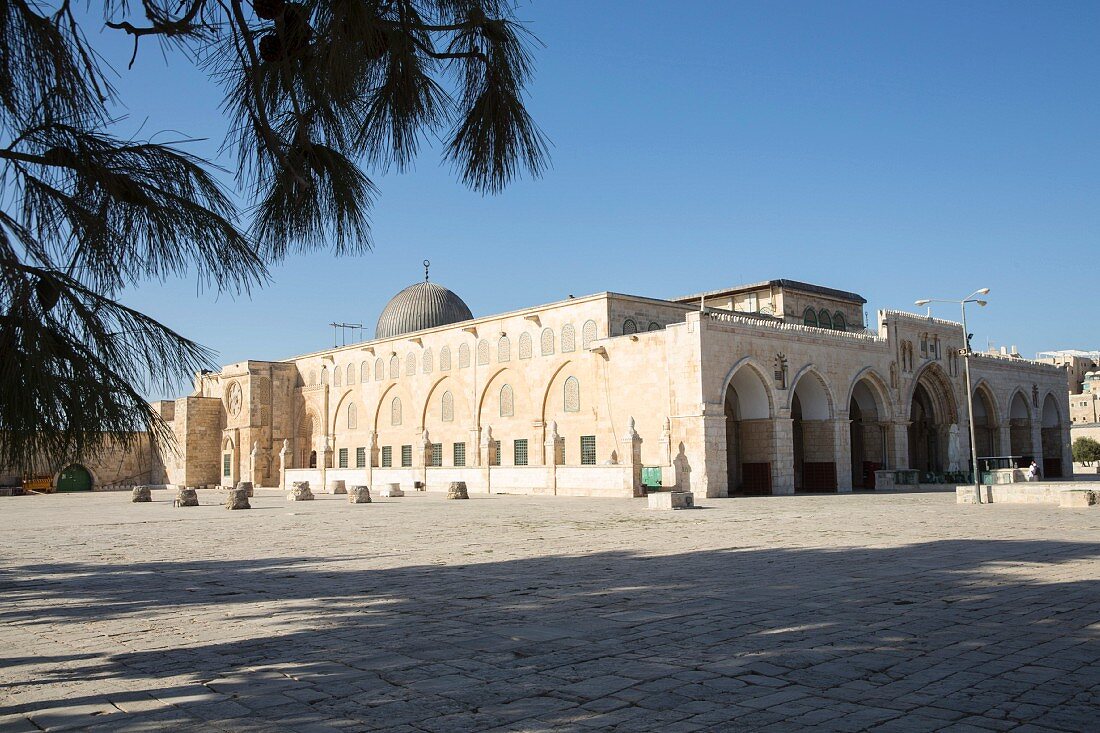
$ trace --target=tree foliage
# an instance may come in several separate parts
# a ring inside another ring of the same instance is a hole
[[[1071,447],[1072,457],[1073,461],[1087,465],[1100,460],[1100,443],[1093,438],[1082,436],[1073,441]]]
[[[120,138],[111,110],[120,102],[70,0],[0,0],[0,319],[0,464],[29,465],[37,455],[58,460],[94,449],[103,434],[151,429],[169,435],[141,394],[209,364],[212,354],[157,321],[127,308],[116,299],[121,288],[134,283],[196,271],[203,284],[240,293],[265,281],[267,264],[292,252],[328,250],[339,255],[370,249],[369,215],[376,189],[367,172],[409,167],[429,134],[443,139],[443,154],[464,184],[484,193],[497,192],[523,170],[537,176],[547,164],[547,144],[525,108],[522,96],[531,73],[530,38],[503,0],[103,0],[106,28],[133,38],[135,63],[144,44],[157,41],[181,63],[197,63],[222,90],[228,129],[226,145],[236,153],[236,186],[250,206],[244,218],[203,161],[185,152],[186,139],[169,142]]]

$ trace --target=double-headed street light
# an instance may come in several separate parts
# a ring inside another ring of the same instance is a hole
[[[966,323],[966,312],[965,307],[967,303],[975,303],[983,307],[987,305],[987,301],[975,298],[975,296],[986,295],[990,292],[990,288],[983,288],[975,291],[962,300],[928,299],[915,300],[915,305],[920,306],[928,305],[933,302],[959,304],[961,309],[964,346],[963,350],[968,412],[972,470],[976,503],[981,504],[980,475],[977,460],[973,398],[969,361],[971,352],[970,339]]]

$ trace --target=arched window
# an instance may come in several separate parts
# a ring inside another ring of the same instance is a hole
[[[381,357],[376,359],[375,364],[374,375],[375,381],[379,381],[383,380],[385,376],[384,371],[384,363]]]
[[[400,397],[394,397],[391,403],[391,426],[400,426],[402,423],[402,406]]]
[[[567,324],[562,328],[561,337],[561,351],[564,353],[574,352],[575,348],[575,329],[571,324]]]
[[[485,365],[489,364],[489,345],[487,341],[483,339],[478,343],[477,352],[477,363],[480,365]]]
[[[426,348],[422,357],[422,367],[423,373],[428,374],[432,373],[434,369],[434,356],[431,348]]]
[[[360,379],[361,383],[367,383],[370,378],[370,372],[369,365],[367,361],[363,361],[360,365]]]
[[[311,370],[309,374],[309,380],[308,382],[309,386],[315,386],[318,384],[316,372]]]
[[[506,362],[510,361],[510,340],[506,335],[502,335],[498,341],[498,362]]]
[[[346,385],[350,386],[354,384],[356,380],[355,368],[354,364],[348,364],[346,372]]]
[[[590,348],[591,344],[597,337],[597,326],[594,320],[587,320],[582,327],[582,348],[586,349]]]
[[[439,363],[440,371],[449,371],[451,368],[451,353],[448,345],[441,348]]]
[[[818,315],[818,323],[819,327],[828,329],[832,328],[832,322],[831,317],[828,311],[822,308]]]
[[[622,331],[623,335],[635,334],[638,330],[637,323],[633,319],[627,318],[624,322]]]
[[[506,384],[501,388],[500,397],[500,409],[499,413],[501,417],[510,417],[514,415],[514,399],[512,387]]]
[[[847,331],[845,316],[840,312],[838,311],[834,313],[832,321],[834,329],[841,331]]]
[[[400,365],[398,356],[394,353],[389,360],[389,378],[394,379],[398,378],[400,374]]]
[[[660,323],[655,322],[650,322],[647,330],[651,332],[656,331],[661,329]]]
[[[573,376],[567,378],[564,384],[564,412],[580,412],[580,390],[579,381]]]
[[[329,384],[329,377],[327,367],[322,366],[320,374],[320,382],[322,386]]]
[[[357,415],[356,406],[354,402],[348,404],[347,415],[347,426],[349,430],[355,430],[357,427]]]
[[[416,371],[416,358],[414,353],[408,351],[406,359],[406,375],[409,376],[415,375]]]
[[[338,387],[342,386],[342,370],[338,367],[334,366],[333,371],[333,380],[334,386]]]
[[[469,345],[464,343],[459,346],[458,365],[460,369],[469,367],[471,358]]]
[[[541,354],[544,356],[553,355],[555,350],[555,335],[552,329],[547,328],[542,331],[541,338]]]
[[[818,327],[818,322],[816,312],[812,307],[807,307],[804,312],[803,319],[805,326]]]
[[[449,391],[445,391],[442,396],[441,405],[441,418],[443,422],[453,422],[454,416],[454,401],[453,394]]]
[[[532,356],[532,339],[529,333],[526,332],[520,335],[518,350],[519,359],[530,359]]]

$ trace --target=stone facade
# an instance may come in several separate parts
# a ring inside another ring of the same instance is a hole
[[[444,492],[452,481],[464,481],[470,492],[631,496],[643,494],[642,477],[660,475],[660,485],[710,497],[742,493],[790,493],[796,490],[844,491],[869,485],[876,469],[910,467],[935,475],[968,468],[969,438],[959,324],[901,312],[879,311],[876,331],[864,329],[860,295],[791,281],[776,281],[670,301],[605,292],[313,353],[278,362],[244,361],[198,376],[193,395],[157,406],[176,432],[178,453],[164,461],[165,483],[195,486],[253,481],[256,485],[289,487],[294,480],[322,488],[340,479],[350,486],[390,484]],[[976,353],[971,360],[980,456],[1040,457],[1050,476],[1070,472],[1065,374],[1060,368],[1017,358]],[[807,326],[810,312],[830,314],[828,327]]]

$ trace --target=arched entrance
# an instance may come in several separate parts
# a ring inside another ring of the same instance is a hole
[[[978,459],[1000,455],[1000,449],[996,413],[991,396],[985,387],[982,385],[975,389],[973,402],[975,438]]]
[[[770,399],[762,377],[754,368],[745,365],[735,371],[727,386],[724,399],[726,437],[727,495],[766,495],[772,493],[772,478],[773,448],[775,441]]]
[[[795,491],[825,492],[837,490],[836,440],[829,397],[823,383],[816,374],[809,373],[799,378],[795,387],[791,403],[794,485]]]
[[[852,478],[853,488],[874,489],[875,471],[884,468],[888,462],[887,453],[888,446],[886,420],[882,403],[870,380],[862,377],[854,386],[849,403],[849,420]]]
[[[300,467],[317,468],[317,456],[314,447],[314,438],[317,432],[318,424],[316,416],[309,412],[305,412],[300,416],[295,438],[295,466]]]
[[[59,492],[74,492],[91,491],[93,488],[93,480],[91,474],[84,466],[77,464],[72,464],[63,469],[58,477],[56,490]]]
[[[1059,478],[1063,477],[1062,459],[1063,455],[1063,433],[1061,417],[1054,395],[1048,394],[1045,398],[1041,417],[1042,467],[1044,478]]]
[[[910,404],[910,423],[908,432],[909,468],[918,470],[925,474],[939,474],[945,472],[951,459],[949,447],[950,427],[958,423],[957,410],[949,382],[939,367],[934,364],[923,370],[915,385]]]
[[[1010,405],[1010,455],[1020,457],[1019,463],[1020,467],[1027,467],[1034,458],[1035,454],[1032,438],[1032,428],[1031,413],[1026,400],[1022,392],[1017,391],[1013,396]]]

